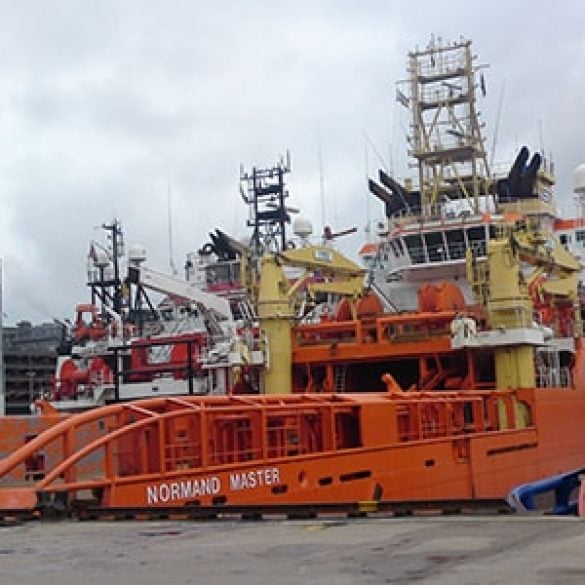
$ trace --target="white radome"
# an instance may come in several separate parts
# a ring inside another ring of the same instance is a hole
[[[298,217],[293,221],[293,233],[301,239],[305,239],[312,235],[313,231],[313,227],[311,222],[308,218]]]
[[[145,261],[147,257],[146,253],[146,249],[143,245],[139,244],[133,244],[129,249],[128,255],[128,259],[130,263],[137,265],[141,264]]]
[[[585,163],[579,165],[575,168],[574,175],[574,193],[581,194],[585,195]]]

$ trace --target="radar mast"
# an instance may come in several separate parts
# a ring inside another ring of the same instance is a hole
[[[432,39],[426,49],[409,53],[409,96],[397,90],[397,100],[406,106],[410,106],[412,117],[409,154],[417,161],[422,216],[433,216],[439,214],[443,203],[455,200],[466,201],[471,214],[480,212],[480,197],[487,195],[490,184],[488,163],[476,103],[476,91],[478,84],[485,96],[485,83],[482,74],[477,81],[477,73],[483,66],[474,65],[475,56],[471,53],[471,41],[463,39],[451,44],[443,45],[440,40]]]
[[[274,167],[266,168],[253,167],[251,172],[245,172],[242,166],[240,174],[240,192],[243,200],[249,206],[250,215],[246,226],[254,228],[250,240],[250,246],[253,256],[258,258],[266,252],[273,252],[284,251],[287,247],[286,232],[285,227],[290,221],[289,209],[284,204],[289,195],[285,185],[284,176],[290,172],[290,156],[287,152],[286,160],[282,157]]]

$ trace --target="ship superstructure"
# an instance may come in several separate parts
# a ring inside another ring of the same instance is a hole
[[[366,244],[361,251],[362,259],[370,270],[370,282],[398,311],[416,309],[416,292],[425,283],[451,283],[460,288],[467,302],[473,302],[473,295],[465,276],[465,255],[470,249],[476,257],[485,257],[488,240],[494,236],[495,226],[527,216],[537,217],[552,230],[558,214],[553,196],[554,167],[540,152],[532,154],[523,146],[507,174],[497,177],[490,171],[478,108],[479,93],[485,94],[484,66],[477,64],[468,39],[445,45],[433,40],[426,49],[409,53],[407,88],[397,90],[397,100],[411,111],[411,131],[408,138],[409,152],[417,169],[416,180],[408,179],[401,183],[380,169],[378,181],[369,180],[370,191],[384,203],[387,225],[380,229],[378,242]]]

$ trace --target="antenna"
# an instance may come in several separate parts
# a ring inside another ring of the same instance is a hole
[[[371,216],[370,201],[369,192],[366,188],[365,192],[366,200],[366,225],[365,229],[367,236],[367,241],[370,242],[371,226]],[[367,185],[369,178],[369,159],[368,144],[365,134],[364,137],[364,168],[365,180],[364,184]]]
[[[324,228],[326,224],[325,192],[325,184],[323,164],[322,145],[321,138],[321,134],[319,130],[318,139],[318,154],[319,176],[320,201],[321,205],[321,219],[322,227]]]
[[[172,208],[171,189],[171,185],[170,178],[171,177],[167,176],[167,204],[168,226],[169,255],[169,264],[171,271],[172,275],[177,275],[177,270],[174,261],[173,239],[172,224]]]
[[[378,150],[376,146],[373,142],[365,130],[363,133],[366,143],[379,161],[379,163],[386,172],[390,172],[387,165],[387,162]]]
[[[505,89],[506,80],[504,78],[500,92],[497,109],[495,126],[494,131],[490,156],[490,168],[493,168],[497,140],[499,127],[503,105]]]

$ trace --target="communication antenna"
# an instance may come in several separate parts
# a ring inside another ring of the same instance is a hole
[[[370,202],[369,191],[367,190],[365,191],[366,201],[366,227],[365,225],[366,238],[369,243],[371,234],[371,215]],[[364,162],[365,184],[366,186],[368,184],[369,176],[369,160],[368,143],[364,135]]]
[[[390,172],[388,166],[387,162],[384,158],[380,153],[376,146],[367,133],[367,132],[363,131],[364,138],[366,143],[379,161],[379,163],[386,172]]]
[[[490,168],[494,168],[493,167],[495,156],[495,151],[496,147],[501,116],[503,104],[505,89],[506,80],[504,78],[500,92],[497,109],[495,125],[492,143],[490,155]]]
[[[323,228],[326,224],[326,217],[325,194],[325,182],[323,164],[322,146],[321,135],[319,131],[318,140],[318,154],[319,176],[320,201],[321,205],[321,221]]]
[[[170,177],[167,177],[167,205],[168,227],[169,256],[169,264],[171,271],[172,275],[177,275],[177,270],[174,261],[173,237],[172,224],[172,209],[171,186]]]

